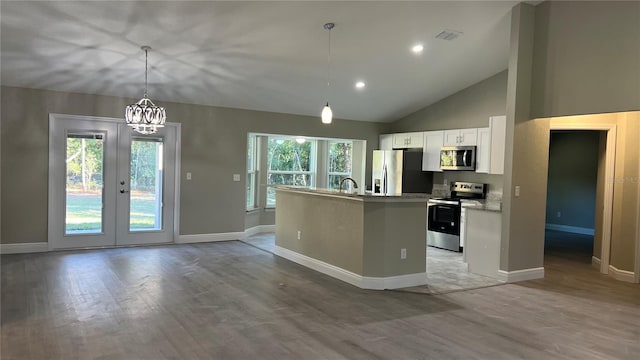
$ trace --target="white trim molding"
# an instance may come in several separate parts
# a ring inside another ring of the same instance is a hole
[[[427,272],[387,277],[366,277],[349,271],[336,266],[298,253],[276,245],[274,248],[274,253],[279,256],[324,274],[335,278],[360,288],[365,289],[379,290],[400,288],[424,285],[427,283]]]
[[[275,233],[276,229],[275,223],[274,225],[260,225],[245,229],[244,233],[244,237],[246,238],[257,234],[264,233]]]
[[[505,282],[510,283],[529,280],[539,279],[544,278],[544,267],[539,267],[537,268],[533,268],[511,271],[499,270],[498,272],[499,274],[498,279]]]
[[[585,235],[589,235],[593,236],[595,232],[593,228],[578,227],[574,226],[564,225],[559,224],[545,223],[545,229],[565,232]]]
[[[609,265],[609,275],[615,279],[621,281],[634,283],[635,279],[634,272],[623,270],[618,269],[612,265]]]
[[[591,262],[592,266],[598,269],[600,269],[601,265],[601,260],[598,258],[594,256],[592,256],[592,260]]]
[[[0,244],[0,254],[8,254],[31,253],[48,252],[49,250],[47,242],[38,242],[36,243],[18,243]]]
[[[550,122],[550,130],[594,130],[607,131],[605,157],[605,182],[604,187],[602,235],[602,242],[600,258],[601,262],[600,273],[607,274],[609,270],[611,239],[613,211],[613,199],[614,181],[609,180],[615,178],[615,168],[617,132],[617,125],[608,123],[597,123],[566,121],[560,117],[556,119],[552,118]]]
[[[194,243],[211,242],[225,241],[236,240],[244,240],[244,232],[229,232],[227,233],[198,234],[188,235],[180,235],[175,243],[179,244]]]

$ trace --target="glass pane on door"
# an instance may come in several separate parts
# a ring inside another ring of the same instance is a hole
[[[130,166],[130,202],[129,231],[150,231],[162,229],[163,169],[163,144],[162,139],[144,138],[133,138],[131,143]]]
[[[104,134],[86,134],[68,134],[66,141],[66,198],[65,235],[103,233],[103,207]]]

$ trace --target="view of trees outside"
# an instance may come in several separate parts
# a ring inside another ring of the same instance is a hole
[[[138,230],[158,230],[162,228],[161,222],[162,176],[161,158],[163,151],[163,143],[154,139],[134,139],[131,144],[130,173],[130,230],[134,231]]]
[[[311,187],[313,179],[313,170],[312,166],[315,155],[315,141],[309,141],[299,142],[294,139],[274,138],[269,136],[267,148],[267,185],[289,185],[305,187]],[[269,186],[267,189],[267,206],[275,206],[275,190]]]
[[[328,189],[339,189],[339,183],[342,178],[352,175],[352,142],[340,142],[330,141],[328,144]]]
[[[66,185],[67,189],[66,198],[66,233],[83,232],[97,233],[102,232],[102,212],[103,170],[104,144],[102,135],[69,135],[67,139],[66,160]]]
[[[104,143],[102,134],[84,134],[82,135],[69,135],[67,139],[66,164],[66,233],[97,233],[102,232],[103,204],[103,186]],[[130,181],[131,211],[131,229],[147,229],[156,227],[156,212],[158,204],[156,190],[157,182],[160,177],[156,176],[160,170],[158,162],[158,152],[162,150],[162,143],[154,141],[133,141],[131,151],[131,177]]]

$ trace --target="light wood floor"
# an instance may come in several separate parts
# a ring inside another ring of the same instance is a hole
[[[618,282],[600,274],[588,264],[547,257],[546,279],[439,295],[416,294],[399,291],[372,291],[362,290],[300,266],[239,241],[229,242],[1,256],[1,359],[529,359],[638,359],[640,352],[640,285]]]

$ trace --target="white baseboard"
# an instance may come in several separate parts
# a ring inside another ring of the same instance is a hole
[[[427,277],[426,273],[418,273],[381,278],[377,277],[367,277],[359,275],[336,266],[298,253],[275,245],[274,252],[275,254],[284,258],[322,273],[343,281],[360,288],[378,290],[402,288],[407,287],[423,285],[427,283]]]
[[[590,228],[578,227],[573,226],[556,224],[546,223],[545,225],[545,229],[549,230],[553,230],[572,233],[587,235],[589,235],[593,236],[594,234],[594,229]]]
[[[268,233],[275,232],[276,230],[276,226],[274,225],[259,225],[254,227],[246,229],[245,228],[244,234],[245,238],[248,237],[258,234],[263,233]]]
[[[613,277],[615,279],[621,281],[634,283],[635,282],[634,273],[631,271],[622,270],[618,269],[612,265],[609,265],[609,275]]]
[[[427,272],[417,273],[386,277],[382,278],[372,277],[362,277],[362,286],[358,286],[364,289],[382,290],[389,289],[395,289],[418,286],[427,284]]]
[[[214,242],[220,241],[239,240],[244,239],[244,232],[229,232],[227,233],[199,234],[189,235],[180,235],[177,240],[176,243],[182,244],[189,243]]]
[[[32,253],[45,252],[49,251],[47,242],[39,242],[37,243],[27,243],[5,244],[0,244],[0,254],[9,254],[28,253]]]
[[[598,258],[594,256],[592,256],[592,260],[591,263],[594,268],[600,269],[601,267],[601,260]]]
[[[534,268],[520,270],[510,271],[499,270],[499,279],[508,283],[537,279],[544,278],[544,267],[540,267]]]

